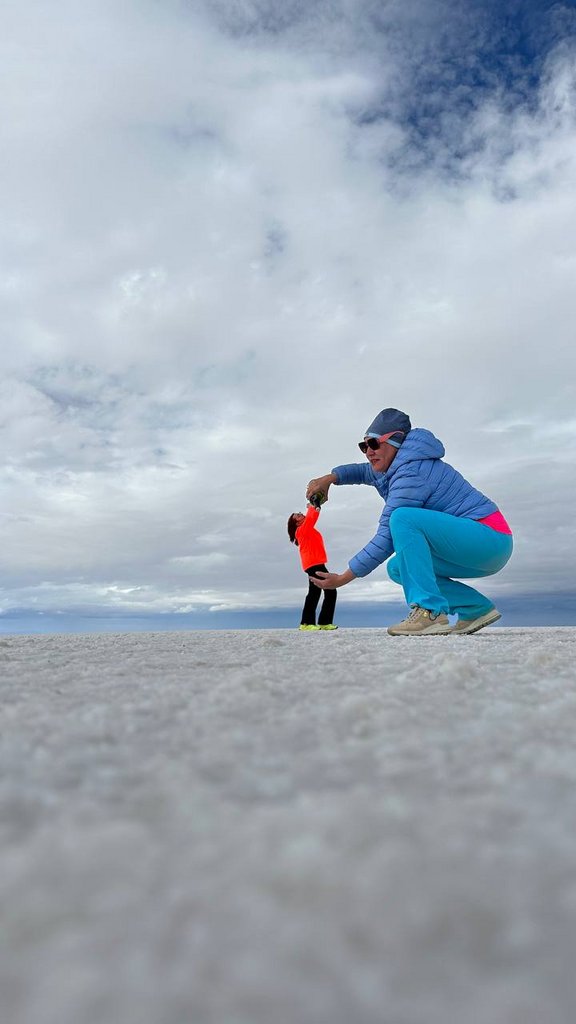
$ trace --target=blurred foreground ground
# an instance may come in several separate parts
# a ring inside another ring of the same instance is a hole
[[[1,1019],[12,1024],[572,1024],[576,1017],[576,628],[498,629],[468,637],[390,638],[383,629],[304,634],[288,630],[1,638],[0,643],[2,718],[0,802]]]

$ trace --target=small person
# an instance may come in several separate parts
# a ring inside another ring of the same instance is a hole
[[[321,630],[334,630],[338,628],[333,622],[337,594],[335,589],[323,589],[324,597],[316,626],[316,611],[322,590],[312,582],[318,571],[327,572],[326,564],[327,556],[322,535],[315,527],[321,511],[312,504],[308,504],[306,516],[299,512],[292,514],[288,520],[288,534],[291,542],[299,548],[302,567],[309,577],[309,587],[302,613],[300,630],[312,631]]]

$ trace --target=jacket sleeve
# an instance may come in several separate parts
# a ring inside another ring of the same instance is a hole
[[[336,485],[360,484],[365,484],[374,485],[374,472],[368,463],[364,464],[348,464],[335,467],[330,471],[337,476]]]
[[[388,497],[380,518],[377,532],[367,545],[350,560],[349,567],[356,577],[365,577],[391,556],[394,550],[394,546],[389,523],[392,512],[399,507],[423,507],[429,495],[430,488],[426,481],[419,475],[417,467],[412,463],[407,466],[405,471],[395,476],[389,490]]]

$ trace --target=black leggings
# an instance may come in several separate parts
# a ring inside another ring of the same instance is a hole
[[[308,593],[303,607],[301,625],[315,625],[316,610],[322,593],[324,597],[318,619],[318,625],[325,625],[332,624],[334,615],[337,593],[336,589],[322,589],[316,586],[310,578]],[[305,570],[309,577],[314,577],[318,570],[328,572],[326,565],[320,564],[309,567]]]

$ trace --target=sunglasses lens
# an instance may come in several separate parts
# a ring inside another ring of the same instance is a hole
[[[362,453],[366,453],[368,448],[368,447],[367,443],[363,441],[364,442],[359,442],[358,445],[359,448]]]

